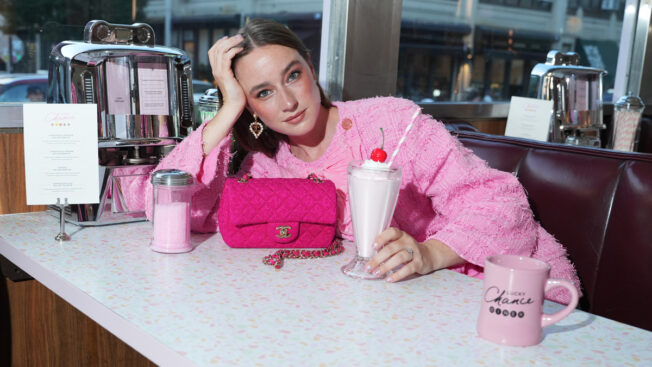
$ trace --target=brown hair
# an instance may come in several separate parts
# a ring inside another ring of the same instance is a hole
[[[232,59],[232,68],[238,59],[251,52],[254,48],[266,45],[279,45],[291,48],[297,51],[306,62],[311,65],[310,60],[309,51],[295,33],[280,23],[266,19],[251,19],[246,24],[239,32],[244,38],[243,42],[239,45],[244,48]],[[251,152],[262,152],[269,157],[273,157],[276,153],[278,149],[280,141],[287,141],[287,136],[283,134],[276,132],[266,127],[257,140],[249,131],[249,125],[254,119],[251,113],[245,108],[243,112],[236,122],[233,128],[233,135],[237,144],[246,151]],[[320,93],[321,105],[327,108],[333,107],[331,103],[327,98],[318,83],[317,83]]]

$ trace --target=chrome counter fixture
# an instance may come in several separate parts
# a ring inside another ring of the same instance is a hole
[[[207,121],[211,119],[215,116],[222,104],[220,96],[217,89],[212,88],[206,90],[204,94],[199,99],[198,108],[199,112],[200,120],[197,124],[202,124]]]
[[[98,155],[100,170],[100,204],[71,205],[65,220],[84,226],[100,225],[144,220],[145,193],[128,195],[127,191],[142,182],[146,182],[149,174],[161,158],[174,148],[193,129],[192,80],[191,59],[179,49],[155,45],[155,33],[148,24],[138,23],[130,25],[113,24],[100,20],[93,20],[86,24],[83,41],[64,41],[55,46],[50,55],[48,103],[88,103],[97,104],[98,143]]]
[[[543,64],[538,64],[532,69],[528,91],[528,97],[536,98],[553,101],[553,111],[551,117],[548,141],[576,145],[601,147],[600,130],[606,127],[603,123],[602,78],[606,71],[601,69],[579,66],[579,55],[574,52],[563,53],[552,49],[547,55],[547,61]]]

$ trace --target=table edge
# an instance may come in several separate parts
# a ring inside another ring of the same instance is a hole
[[[154,363],[160,366],[197,366],[196,364],[176,352],[151,335],[117,314],[103,304],[53,272],[29,258],[29,257],[0,237],[0,251],[6,258],[77,309]]]

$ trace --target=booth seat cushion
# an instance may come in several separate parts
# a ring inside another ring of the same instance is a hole
[[[457,136],[464,145],[497,169],[514,173],[524,186],[537,220],[568,249],[569,257],[576,267],[582,284],[584,295],[580,302],[580,309],[652,331],[652,154],[624,153],[601,149],[578,147],[469,132],[457,132]]]

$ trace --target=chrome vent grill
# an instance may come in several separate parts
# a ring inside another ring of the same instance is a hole
[[[191,101],[189,95],[188,77],[184,76],[181,79],[181,85],[182,113],[182,121],[191,121],[191,104],[190,106]]]
[[[93,86],[93,79],[91,74],[87,72],[83,75],[84,94],[85,102],[86,103],[95,103],[94,99]]]

